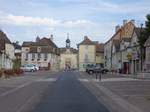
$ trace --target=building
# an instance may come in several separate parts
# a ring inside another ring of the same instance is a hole
[[[20,59],[21,61],[21,45],[19,45],[19,42],[15,42],[13,43],[12,43],[14,47],[15,51],[15,57],[16,59]]]
[[[14,47],[11,42],[8,38],[6,34],[1,30],[0,31],[0,70],[1,68],[8,69],[12,69],[13,67],[13,59],[15,58],[14,55]]]
[[[78,51],[75,49],[71,47],[71,42],[69,38],[69,36],[66,40],[66,47],[62,48],[60,48],[60,68],[61,70],[70,69],[78,69],[78,60],[77,62],[78,55]]]
[[[141,67],[140,52],[140,47],[138,42],[138,38],[140,38],[140,35],[141,31],[145,30],[137,27],[135,27],[133,33],[129,46],[127,49],[128,49],[128,53],[127,56],[129,61],[130,59],[130,73],[135,74],[136,74],[136,73],[141,71]]]
[[[148,72],[150,72],[150,36],[145,43],[146,50],[146,54],[145,65],[145,70]]]
[[[96,64],[96,46],[97,42],[92,41],[86,36],[85,36],[83,41],[82,42],[78,44],[78,57],[79,71],[85,71],[85,69],[88,63],[89,64]]]
[[[98,42],[96,45],[96,64],[102,66],[100,67],[104,67],[104,44],[102,43],[99,44]]]
[[[37,37],[35,42],[23,42],[22,47],[22,54],[21,63],[22,65],[27,64],[34,64],[38,66],[42,69],[54,70],[53,71],[60,69],[59,68],[59,64],[60,58],[59,53],[59,49],[53,41],[52,35],[51,34],[51,38],[48,38],[44,37],[40,39],[41,38]]]
[[[127,48],[129,45],[129,41],[131,40],[133,32],[135,27],[134,22],[134,20],[129,21],[129,22],[126,20],[123,21],[123,26],[116,26],[116,30],[114,35],[104,44],[104,66],[108,69],[115,71],[121,71],[125,73],[129,73],[129,60],[127,58]]]

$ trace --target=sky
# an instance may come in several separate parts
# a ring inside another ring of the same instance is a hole
[[[115,26],[123,24],[123,20],[130,20],[134,19],[137,27],[146,20],[145,16],[150,13],[150,0],[0,0],[0,28],[7,34],[8,38],[12,41],[18,41],[21,43],[24,41],[35,41],[37,36],[41,37],[47,37],[49,38],[52,33],[53,35],[54,41],[59,48],[65,46],[65,41],[67,37],[67,33],[69,33],[69,37],[71,41],[71,46],[76,48],[76,45],[81,42],[84,38],[84,36],[88,36],[91,40],[95,41],[99,41],[100,43],[104,43],[114,34],[115,30]]]

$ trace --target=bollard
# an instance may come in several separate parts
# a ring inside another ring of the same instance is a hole
[[[100,82],[101,80],[101,76],[102,74],[100,72],[99,77]]]

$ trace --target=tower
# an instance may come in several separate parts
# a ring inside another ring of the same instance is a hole
[[[71,44],[69,37],[69,33],[67,33],[66,46],[67,49],[71,48],[70,47],[70,42]]]

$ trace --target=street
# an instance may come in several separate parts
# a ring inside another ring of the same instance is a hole
[[[42,100],[37,106],[33,112],[70,112],[108,112],[108,110],[99,102],[98,101],[95,96],[92,95],[90,91],[89,91],[78,81],[75,73],[69,72],[63,72],[65,73],[61,73],[60,77],[58,77],[57,81],[52,85],[50,85],[47,91],[46,91]]]
[[[149,112],[149,96],[150,80],[141,80],[137,79],[127,78],[105,74],[105,76],[102,76],[102,80],[95,79],[95,75],[91,76],[82,72],[75,71],[57,72],[41,71],[31,73],[27,73],[20,77],[13,77],[9,79],[0,79],[0,112]]]

